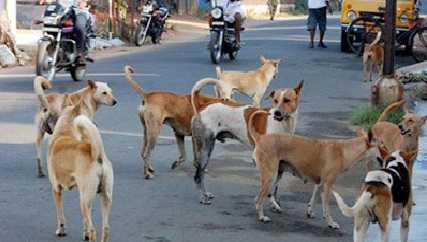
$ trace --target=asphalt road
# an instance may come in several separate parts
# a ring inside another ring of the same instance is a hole
[[[306,219],[305,208],[313,186],[288,176],[282,183],[281,199],[284,212],[280,215],[267,210],[273,221],[269,224],[257,223],[253,199],[258,191],[257,171],[250,161],[250,153],[240,145],[232,143],[217,146],[210,164],[207,181],[208,189],[217,195],[211,206],[204,206],[198,203],[199,194],[192,181],[191,141],[186,141],[189,160],[176,171],[171,171],[170,166],[177,156],[177,150],[170,127],[164,129],[153,156],[153,164],[156,171],[155,179],[147,181],[143,179],[142,162],[139,156],[141,141],[141,127],[136,112],[140,99],[121,75],[124,64],[131,64],[139,75],[137,79],[146,90],[166,90],[181,93],[189,93],[194,82],[202,78],[215,75],[215,68],[210,62],[206,48],[207,32],[187,29],[181,29],[172,40],[157,46],[147,46],[137,50],[120,53],[112,57],[99,59],[89,67],[90,78],[106,81],[112,87],[119,102],[116,107],[102,107],[96,117],[96,122],[102,131],[106,151],[114,165],[115,181],[111,219],[111,241],[179,242],[184,241],[246,241],[352,241],[352,222],[340,214],[334,202],[331,203],[333,215],[343,228],[340,232],[329,229],[321,216],[320,198],[315,209],[316,219]],[[370,87],[362,82],[362,66],[360,58],[339,52],[339,28],[337,19],[331,19],[326,37],[327,49],[316,48],[308,49],[308,37],[305,28],[305,20],[249,23],[249,28],[241,37],[245,43],[235,63],[226,59],[221,65],[222,69],[237,70],[249,70],[259,66],[259,56],[282,58],[279,77],[272,82],[269,89],[294,86],[298,80],[305,79],[297,133],[318,137],[341,137],[354,135],[348,127],[348,120],[354,108],[368,101]],[[32,143],[35,136],[33,121],[38,104],[32,89],[32,68],[16,68],[0,71],[0,241],[11,242],[80,241],[82,225],[77,192],[65,193],[64,203],[68,234],[65,238],[57,239],[54,234],[56,226],[55,211],[48,178],[36,178],[35,151]],[[352,201],[362,179],[361,165],[357,165],[340,179],[336,188],[345,195],[348,201]],[[67,92],[83,87],[85,83],[73,83],[68,76],[61,75],[54,83],[54,91]],[[93,213],[96,226],[100,232],[100,211],[97,200]],[[243,103],[248,98],[238,97]]]

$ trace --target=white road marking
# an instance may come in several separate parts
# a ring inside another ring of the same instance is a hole
[[[35,77],[35,74],[0,74],[0,79],[7,78],[30,78]],[[89,73],[85,75],[88,77],[107,77],[124,76],[124,73]],[[158,77],[161,75],[154,73],[135,73],[132,75],[137,76],[147,76]],[[70,77],[70,74],[66,73],[60,73],[62,74],[57,74],[56,77]]]

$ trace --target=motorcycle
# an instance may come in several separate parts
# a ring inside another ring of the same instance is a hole
[[[135,33],[135,44],[142,47],[148,34],[151,38],[152,43],[157,44],[160,42],[161,36],[164,31],[164,27],[166,19],[170,16],[169,10],[164,7],[159,7],[155,1],[149,0],[144,4],[141,17],[138,21]]]
[[[211,9],[210,13],[212,20],[210,28],[210,38],[209,47],[211,62],[218,65],[221,59],[224,54],[228,54],[231,60],[235,60],[237,56],[239,50],[239,46],[236,39],[236,35],[233,22],[232,24],[224,20],[224,9],[217,4],[217,0],[213,0],[215,1],[211,1]]]
[[[36,24],[43,24],[43,35],[38,42],[37,58],[36,63],[36,74],[47,78],[48,80],[53,81],[57,72],[64,69],[70,73],[73,80],[76,81],[81,81],[84,79],[86,72],[86,61],[93,62],[93,60],[81,56],[77,53],[76,44],[73,38],[75,12],[71,6],[66,8],[59,4],[52,4],[47,6],[44,12],[43,19],[35,21]],[[87,37],[94,37],[92,35]]]

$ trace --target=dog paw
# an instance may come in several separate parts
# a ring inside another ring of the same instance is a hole
[[[215,198],[215,195],[213,193],[207,192],[203,195],[209,199],[211,199]]]
[[[45,175],[43,171],[39,171],[37,175],[39,177],[37,178],[41,178],[45,177]]]
[[[55,233],[57,235],[55,236],[61,237],[65,237],[67,235],[65,231],[65,228],[63,227],[59,228],[58,228]]]
[[[152,173],[148,172],[144,174],[144,178],[147,180],[155,178],[154,177],[154,175]]]
[[[336,229],[334,230],[339,230],[340,228],[339,224],[337,222],[333,221],[329,222],[328,223],[329,228]]]
[[[311,208],[309,208],[311,207],[307,208],[306,214],[307,218],[311,219],[315,218],[315,215]]]
[[[280,214],[283,212],[282,208],[274,205],[271,206],[272,211]]]
[[[180,160],[176,160],[178,161],[174,161],[171,166],[172,171],[173,170],[180,166],[184,161]]]
[[[212,204],[211,200],[207,198],[204,196],[200,199],[200,203],[204,205],[211,205]]]
[[[267,223],[273,221],[267,216],[261,216],[260,218],[259,216],[259,221],[264,222],[262,223]]]
[[[151,173],[155,173],[155,170],[150,166],[148,169],[149,172]]]

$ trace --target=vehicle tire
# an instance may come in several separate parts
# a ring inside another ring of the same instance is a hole
[[[209,46],[211,62],[214,64],[219,64],[221,57],[221,51],[220,47],[218,43],[220,41],[219,38],[220,37],[218,32],[212,31],[211,31],[210,35],[210,39]]]
[[[360,56],[363,54],[365,44],[368,44],[375,40],[378,30],[384,33],[382,24],[377,20],[370,17],[359,17],[352,21],[348,27],[346,33],[347,31],[347,43],[351,51],[356,54]]]
[[[427,60],[427,27],[424,27],[412,33],[409,39],[409,44],[411,47],[411,53],[414,60],[418,63],[418,62],[422,62]]]
[[[138,46],[142,46],[144,44],[146,37],[146,35],[144,35],[144,30],[145,26],[142,24],[138,24],[135,33],[135,45]]]
[[[70,68],[70,73],[73,80],[73,81],[78,82],[83,81],[85,77],[86,73],[86,65],[81,65],[79,66],[74,66]]]
[[[340,41],[341,52],[347,53],[351,53],[352,51],[350,49],[347,39],[347,34],[345,30],[341,30],[341,43]]]
[[[53,59],[52,55],[54,51],[54,47],[50,44],[53,42],[47,41],[41,41],[39,45],[38,46],[37,52],[36,67],[36,75],[38,76],[42,76],[46,78],[50,81],[51,81],[55,80],[56,68],[53,62],[52,64]]]

